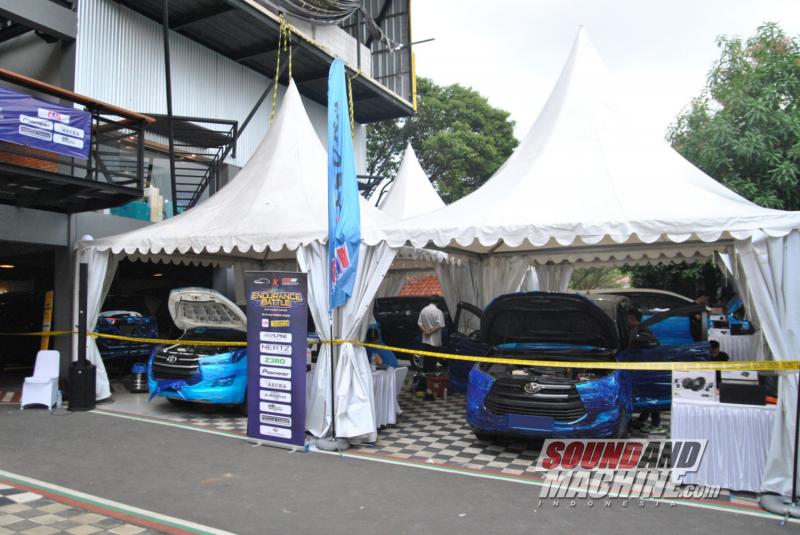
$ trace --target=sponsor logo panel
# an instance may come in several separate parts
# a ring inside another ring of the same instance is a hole
[[[260,346],[260,352],[264,353],[280,355],[292,355],[292,346],[287,344],[267,343],[261,343]]]
[[[268,414],[260,414],[259,419],[260,423],[265,424],[281,426],[287,427],[291,427],[292,423],[291,417]]]
[[[283,379],[291,379],[291,368],[278,368],[274,367],[262,366],[260,369],[260,376],[265,377],[269,377]]]
[[[269,355],[260,355],[260,363],[263,365],[272,366],[287,367],[291,367],[292,363],[292,359],[290,357],[286,357]]]
[[[268,391],[263,390],[259,392],[259,396],[261,400],[287,403],[291,403],[292,399],[292,396],[290,392]]]
[[[260,340],[263,342],[273,342],[292,343],[292,333],[279,332],[261,331],[260,334]]]
[[[268,412],[278,414],[287,415],[291,415],[292,411],[292,405],[281,404],[272,402],[260,402],[259,407],[261,412]]]
[[[260,384],[261,388],[266,388],[278,390],[291,391],[291,381],[287,381],[275,379],[260,378]]]
[[[291,439],[292,435],[291,429],[282,428],[268,425],[260,425],[259,430],[260,434],[267,436],[272,436],[285,439]]]

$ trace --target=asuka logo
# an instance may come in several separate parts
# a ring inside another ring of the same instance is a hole
[[[661,440],[564,440],[548,439],[534,469],[547,471],[540,495],[541,499],[554,499],[553,505],[558,507],[558,499],[563,498],[570,500],[569,505],[574,506],[574,498],[594,499],[607,498],[638,499],[712,498],[719,495],[719,487],[693,486],[682,486],[683,477],[688,473],[697,471],[707,444],[705,439],[679,441]]]

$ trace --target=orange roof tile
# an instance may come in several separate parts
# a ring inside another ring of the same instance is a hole
[[[418,296],[439,295],[443,295],[442,289],[438,279],[434,274],[429,276],[413,277],[409,277],[404,285],[401,289],[399,295],[402,296]]]

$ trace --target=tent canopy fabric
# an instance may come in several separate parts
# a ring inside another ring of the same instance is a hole
[[[220,256],[263,259],[294,258],[297,246],[327,241],[327,154],[306,113],[296,86],[292,80],[274,122],[252,157],[229,184],[191,210],[159,223],[130,232],[92,241],[91,248],[147,257],[172,255],[211,256],[218,261]],[[382,236],[376,228],[389,220],[385,215],[362,199],[361,206],[362,236],[370,243],[377,243]]]
[[[617,111],[609,72],[582,29],[559,79],[533,127],[512,155],[487,183],[473,193],[437,211],[390,224],[386,229],[387,241],[394,246],[409,242],[419,248],[431,244],[451,252],[480,253],[537,253],[552,261],[587,261],[648,258],[652,260],[714,256],[710,242],[749,238],[760,230],[769,236],[783,236],[800,225],[800,213],[762,208],[731,191],[684,159],[665,142],[639,132],[625,115]]]
[[[356,337],[366,331],[369,305],[398,250],[383,242],[379,227],[389,221],[388,217],[362,199],[361,208],[362,237],[375,243],[361,245],[358,279],[344,317],[331,329],[328,316],[328,272],[327,253],[328,221],[327,154],[312,126],[294,83],[290,82],[276,119],[251,159],[230,183],[208,199],[185,213],[142,229],[105,238],[79,242],[79,254],[93,255],[96,261],[90,264],[89,319],[93,327],[114,272],[115,261],[124,256],[138,260],[177,261],[210,265],[233,265],[241,275],[245,269],[268,269],[289,264],[309,273],[309,304],[319,334],[323,339]],[[336,365],[336,426],[339,436],[352,437],[365,436],[375,438],[374,403],[369,365],[364,348],[345,344],[340,348],[343,356]],[[323,344],[313,382],[327,387],[310,389],[307,407],[307,429],[318,436],[327,430],[323,424],[331,408],[330,389],[331,345]],[[106,393],[108,382],[104,376],[98,376],[98,397]],[[102,362],[90,338],[89,350]],[[447,257],[436,252],[431,258]],[[72,316],[77,324],[77,308]]]
[[[409,142],[405,150],[396,176],[386,197],[380,205],[381,211],[394,220],[398,220],[423,214],[442,208],[445,204],[440,197],[422,168],[412,147]]]

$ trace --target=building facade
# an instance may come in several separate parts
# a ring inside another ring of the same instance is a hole
[[[53,329],[72,329],[76,242],[84,236],[102,237],[150,224],[146,219],[119,216],[133,212],[119,207],[142,197],[144,187],[156,186],[164,197],[165,217],[189,208],[225,185],[248,160],[269,128],[273,105],[272,83],[278,73],[277,105],[288,81],[289,47],[279,50],[281,29],[291,26],[291,71],[321,142],[326,143],[326,87],[328,66],[335,56],[344,59],[352,82],[358,172],[366,168],[366,123],[413,114],[413,59],[410,38],[409,0],[373,0],[364,3],[364,10],[338,24],[322,24],[282,15],[271,1],[257,0],[0,0],[0,86],[69,106],[96,110],[95,137],[92,155],[87,163],[63,160],[39,162],[33,149],[0,143],[0,263],[13,267],[0,271],[0,294],[32,292],[35,304],[47,288],[55,291]],[[54,339],[65,365],[71,359],[69,339]],[[24,195],[27,180],[37,180],[36,195]],[[224,285],[224,275],[211,274],[209,284]],[[141,132],[128,121],[141,122]],[[165,46],[169,52],[169,69],[165,60]],[[162,285],[178,282],[164,279]],[[170,121],[168,94],[172,105]]]

